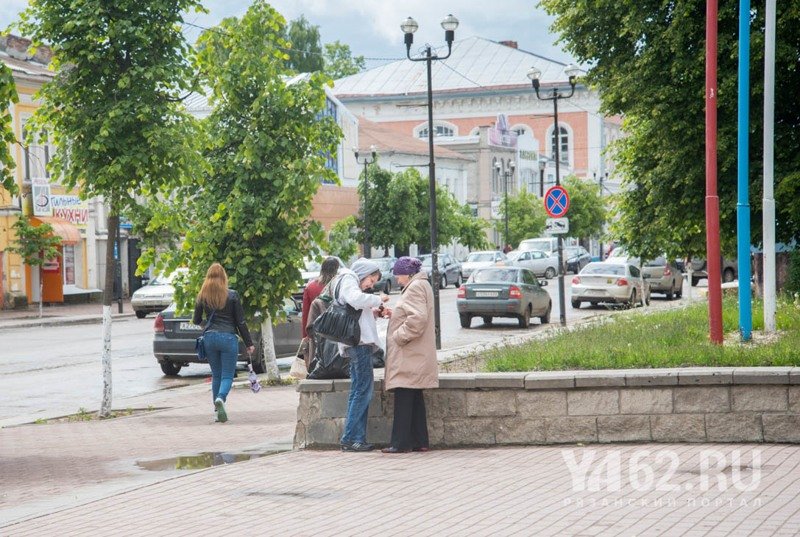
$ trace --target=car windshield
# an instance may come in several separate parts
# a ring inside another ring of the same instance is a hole
[[[425,267],[431,267],[432,265],[431,256],[428,254],[424,255],[419,257],[419,258],[422,262],[422,266]],[[442,263],[442,258],[438,256],[438,264],[441,265]]]
[[[473,283],[504,282],[516,282],[517,280],[518,270],[514,269],[485,269],[479,271],[474,274],[473,279]]]
[[[547,251],[551,250],[552,242],[548,239],[541,239],[537,240],[526,240],[521,243],[521,249],[528,250],[536,250]]]
[[[308,272],[320,272],[321,270],[321,264],[314,260],[308,259],[310,260],[306,260],[305,265],[305,271]]]
[[[663,266],[667,265],[665,257],[658,257],[653,260],[647,262],[645,266],[650,267],[654,267]]]
[[[522,254],[524,252],[518,251],[512,251],[506,254],[508,259],[512,261],[516,261]]]
[[[174,272],[169,275],[160,274],[149,281],[148,286],[158,286],[171,285],[173,280],[180,271],[186,269],[179,269],[178,271]]]
[[[583,275],[586,274],[590,275],[594,274],[609,275],[616,275],[621,276],[625,275],[625,265],[620,265],[605,263],[590,263],[579,273]]]
[[[468,257],[466,261],[469,262],[489,262],[494,261],[495,254],[491,252],[485,252],[483,253],[471,253]]]

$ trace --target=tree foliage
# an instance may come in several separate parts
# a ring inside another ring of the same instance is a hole
[[[402,251],[412,244],[417,244],[424,252],[430,248],[429,187],[428,178],[422,177],[416,169],[410,167],[399,174],[384,170],[373,164],[369,169],[369,189],[367,211],[370,241],[373,246],[387,248],[393,246]],[[469,206],[461,205],[449,191],[438,186],[436,190],[437,208],[437,241],[439,245],[451,244],[454,240],[469,248],[484,248],[487,244],[485,233],[488,223],[481,219],[473,216]],[[362,172],[359,188],[363,200],[364,180]],[[362,230],[359,239],[363,239],[363,214],[358,223]]]
[[[203,33],[199,39],[196,61],[203,85],[208,88],[212,113],[204,122],[205,130],[214,135],[208,137],[205,153],[210,169],[193,193],[183,191],[185,206],[193,212],[180,258],[189,268],[188,282],[177,289],[176,299],[185,308],[191,305],[210,263],[220,262],[227,270],[231,287],[239,291],[246,314],[252,319],[258,311],[275,319],[283,314],[283,300],[297,290],[304,258],[317,252],[324,239],[323,227],[311,220],[312,199],[322,180],[337,182],[336,174],[326,167],[326,155],[334,152],[341,134],[333,118],[323,114],[326,101],[324,88],[329,79],[319,72],[303,80],[288,84],[286,61],[285,19],[264,0],[256,0],[242,17],[225,19],[219,26]]]
[[[509,236],[508,241],[512,247],[517,247],[522,240],[529,238],[541,236],[544,230],[547,216],[541,199],[529,192],[524,186],[517,194],[508,196],[508,208]],[[506,203],[501,203],[499,209],[499,218],[494,221],[495,229],[503,235],[505,231],[505,215]]]
[[[542,0],[542,5],[555,19],[554,26],[566,48],[579,62],[593,65],[587,80],[601,89],[602,109],[608,114],[623,114],[626,137],[617,143],[618,170],[624,177],[626,189],[619,202],[619,220],[615,227],[622,242],[634,253],[650,258],[666,251],[670,257],[697,254],[705,251],[704,194],[705,1],[681,0],[674,2],[639,2]],[[777,4],[776,65],[790,68],[776,70],[775,167],[778,238],[785,241],[800,237],[800,117],[796,90],[800,85],[800,70],[796,68],[800,37],[800,10],[795,2]],[[718,102],[718,172],[723,248],[731,252],[735,239],[738,27],[738,4],[728,2],[719,5]],[[760,243],[763,82],[758,74],[763,72],[764,28],[763,3],[751,7],[751,42],[750,183],[753,243]]]
[[[19,218],[12,226],[16,236],[15,241],[7,247],[6,251],[20,255],[25,265],[33,267],[41,267],[49,260],[60,256],[61,239],[54,235],[54,230],[50,224],[44,223],[38,226],[32,226],[27,218]]]
[[[16,141],[12,125],[11,106],[19,101],[12,72],[5,64],[0,63],[0,186],[12,195],[16,194],[18,190],[14,174],[15,163],[11,151],[12,144]]]
[[[324,45],[324,71],[334,80],[359,73],[366,68],[366,62],[363,56],[353,56],[349,45],[344,44],[337,40],[332,43],[328,43]]]
[[[358,251],[357,230],[357,225],[356,218],[351,215],[337,222],[332,226],[328,236],[327,246],[326,251],[331,255],[337,256],[346,262],[355,256]]]
[[[599,185],[573,175],[566,177],[562,184],[569,194],[570,198],[570,204],[567,216],[569,220],[569,236],[577,238],[597,238],[601,236],[606,220],[606,213],[604,201]]]
[[[298,19],[292,20],[286,30],[286,39],[291,46],[286,63],[288,68],[299,73],[309,73],[323,70],[325,64],[321,46],[319,26],[311,24],[302,14]]]

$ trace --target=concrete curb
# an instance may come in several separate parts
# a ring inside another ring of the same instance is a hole
[[[63,326],[77,324],[102,324],[102,317],[95,315],[85,315],[84,316],[58,317],[38,319],[31,319],[0,321],[0,331],[5,330],[32,327],[55,326]],[[112,315],[112,320],[126,319],[135,317],[135,312],[128,313],[116,314]]]

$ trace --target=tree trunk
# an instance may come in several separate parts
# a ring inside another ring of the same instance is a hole
[[[43,266],[40,264],[38,268],[39,272],[39,318],[41,322],[43,315]]]
[[[112,205],[107,221],[107,231],[106,266],[105,281],[103,293],[103,344],[102,359],[103,389],[101,405],[99,416],[103,418],[110,416],[112,401],[111,339],[111,333],[112,323],[111,310],[116,272],[116,260],[114,256],[114,245],[116,241],[116,235],[118,231],[119,218]]]
[[[268,381],[280,381],[280,373],[277,365],[274,341],[274,337],[272,324],[270,315],[266,315],[261,325],[261,332],[263,356],[265,367],[265,371]]]

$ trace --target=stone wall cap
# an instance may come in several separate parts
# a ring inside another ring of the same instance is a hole
[[[733,372],[735,368],[729,367],[692,367],[690,368],[680,368],[678,371],[678,385],[726,384],[733,384]]]
[[[475,387],[476,379],[476,374],[470,373],[444,373],[439,375],[439,389],[467,389]]]
[[[542,389],[565,388],[575,388],[575,371],[536,371],[528,374],[525,378],[525,389]]]
[[[296,392],[328,392],[333,391],[334,380],[310,380],[306,379],[301,381],[296,388]]]
[[[790,375],[793,369],[798,369],[791,367],[740,367],[733,370],[733,384],[786,384],[790,383]]]
[[[605,387],[626,386],[626,370],[586,370],[584,371],[574,371],[575,387]]]
[[[474,381],[474,388],[524,388],[525,383],[525,379],[528,373],[524,372],[501,372],[499,373],[481,373],[475,374]]]

